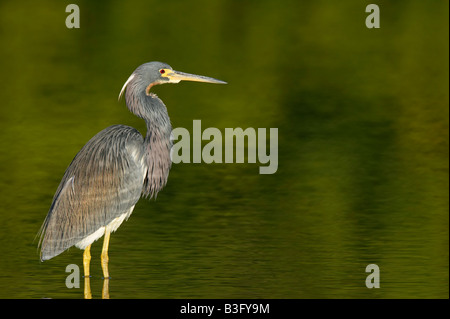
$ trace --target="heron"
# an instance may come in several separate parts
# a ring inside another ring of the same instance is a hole
[[[147,130],[144,138],[137,129],[124,125],[113,125],[103,130],[88,141],[76,155],[66,170],[53,198],[49,211],[41,227],[39,243],[41,261],[51,259],[73,246],[83,250],[83,264],[85,278],[90,276],[91,245],[104,235],[101,257],[101,263],[104,279],[109,278],[108,263],[108,250],[111,233],[117,230],[122,223],[129,218],[140,197],[153,198],[166,184],[171,166],[170,150],[172,146],[171,135],[171,123],[166,106],[158,96],[150,91],[153,86],[166,83],[178,83],[182,81],[192,81],[222,84],[226,82],[209,77],[176,71],[168,64],[160,62],[150,62],[141,65],[128,77],[119,94],[119,100],[125,91],[125,101],[128,108],[133,114],[145,121]]]

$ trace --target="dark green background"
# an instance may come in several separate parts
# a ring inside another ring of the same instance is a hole
[[[110,296],[118,298],[449,298],[449,186],[448,182],[449,138],[449,1],[375,1],[381,8],[381,29],[367,29],[365,25],[367,1],[204,1],[74,1],[81,9],[81,29],[66,29],[66,5],[72,2],[50,1],[1,1],[0,6],[0,151],[0,298],[83,298],[82,289],[67,289],[65,267],[73,263],[82,266],[82,252],[75,248],[41,264],[35,238],[65,169],[82,145],[103,128],[120,123],[134,126],[145,134],[145,123],[131,114],[117,97],[124,82],[139,64],[155,60],[167,62],[176,70],[216,77],[230,83],[225,86],[194,83],[160,86],[153,89],[167,105],[173,126],[192,129],[192,121],[199,118],[206,127],[279,128],[279,168],[275,175],[258,175],[259,164],[173,164],[168,184],[155,201],[140,200],[131,218],[112,236],[110,244]],[[101,297],[100,241],[92,246],[91,284],[94,298]],[[367,289],[365,267],[374,262],[381,270],[381,289]]]

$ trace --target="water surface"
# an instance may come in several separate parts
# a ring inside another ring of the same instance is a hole
[[[191,83],[154,87],[154,91],[166,102],[173,126],[192,130],[193,119],[202,119],[202,127],[278,128],[279,171],[272,175],[258,175],[259,164],[173,164],[167,187],[153,201],[140,200],[129,220],[112,236],[110,244],[110,298],[448,298],[448,204],[448,84],[448,1],[377,1],[381,9],[381,29],[371,31],[365,27],[365,6],[359,1],[222,1],[159,2],[117,1],[106,4],[78,0],[81,12],[81,29],[71,31],[65,27],[65,4],[47,1],[38,4],[4,0],[0,5],[1,68],[0,149],[0,298],[83,298],[83,289],[68,289],[65,285],[67,264],[82,264],[82,252],[74,247],[50,261],[40,263],[35,236],[49,209],[52,197],[68,164],[83,145],[104,127],[120,123],[133,126],[145,134],[145,123],[131,114],[117,98],[120,88],[137,65],[154,60],[165,61],[178,70],[215,77],[229,82],[226,86]],[[91,283],[94,298],[100,298],[103,283],[100,264],[101,241],[92,246]],[[366,289],[366,265],[374,263],[381,268],[381,289]]]

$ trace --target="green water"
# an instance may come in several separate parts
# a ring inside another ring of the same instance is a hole
[[[0,298],[83,298],[83,281],[80,289],[66,289],[67,264],[82,265],[82,252],[74,247],[52,260],[40,263],[35,237],[51,205],[52,197],[68,164],[81,147],[95,134],[111,124],[128,124],[145,133],[145,123],[131,114],[117,97],[124,82],[139,64],[155,60],[167,62],[177,70],[211,76],[229,82],[228,86],[191,83],[155,87],[153,91],[166,102],[173,127],[184,127],[191,131],[194,118],[202,120],[202,128],[278,128],[278,171],[272,175],[258,175],[259,164],[173,164],[167,187],[153,201],[140,200],[131,216],[110,239],[110,298],[449,298],[449,88],[449,1],[376,1],[381,11],[381,29],[366,29],[365,2],[357,1],[117,1],[105,2],[77,1],[81,12],[81,29],[66,29],[66,1],[1,1],[0,6],[0,127]],[[100,265],[101,241],[92,246],[91,281],[93,298],[100,298],[103,283]],[[374,263],[380,267],[380,289],[366,289],[366,265]]]

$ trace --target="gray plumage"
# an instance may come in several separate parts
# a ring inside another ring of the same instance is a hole
[[[171,142],[170,138],[171,130],[170,120],[164,103],[154,94],[146,95],[146,87],[155,81],[146,72],[147,63],[137,68],[132,79],[127,86],[126,103],[131,112],[145,120],[147,125],[147,133],[145,139],[136,129],[123,125],[115,125],[107,128],[97,134],[81,149],[67,169],[57,190],[48,214],[41,229],[41,260],[46,260],[58,255],[70,247],[77,244],[100,228],[106,226],[114,219],[125,213],[136,204],[142,194],[148,197],[156,195],[166,183],[171,165],[170,154]],[[167,65],[162,64],[158,68],[171,68]]]
[[[153,85],[167,83],[177,83],[183,80],[217,83],[225,82],[211,78],[174,71],[169,65],[159,62],[151,62],[139,66],[126,81],[119,96],[126,90],[125,98],[127,106],[132,113],[146,121],[147,131],[145,138],[134,128],[123,125],[110,126],[97,134],[80,150],[67,169],[57,190],[47,216],[40,230],[41,261],[53,258],[72,246],[84,249],[104,234],[106,228],[108,233],[117,229],[123,221],[129,217],[140,196],[154,197],[166,184],[171,165],[170,152],[172,144],[170,137],[171,133],[171,125],[166,106],[156,95],[149,91]]]

